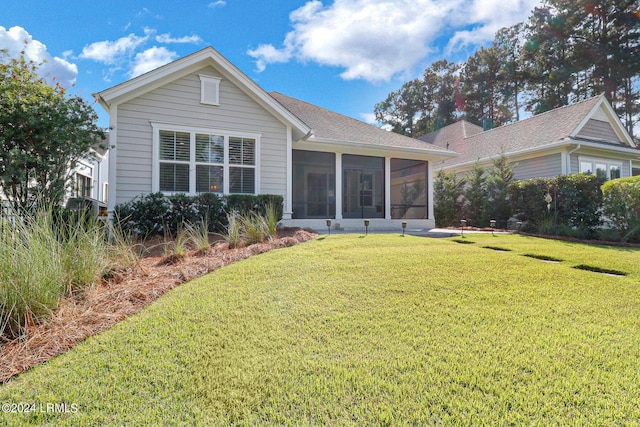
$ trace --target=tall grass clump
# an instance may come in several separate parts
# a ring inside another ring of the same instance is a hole
[[[67,292],[71,293],[83,290],[115,269],[116,260],[111,258],[107,239],[107,230],[105,225],[97,222],[93,216],[85,211],[78,211],[62,219],[57,227],[58,239],[62,248],[61,259],[66,278]]]
[[[264,217],[254,212],[249,212],[241,216],[242,229],[244,233],[244,240],[248,245],[263,242],[268,239],[268,228]]]
[[[137,267],[145,247],[137,242],[137,237],[130,231],[125,231],[120,224],[116,223],[110,228],[110,241],[108,247],[108,253],[114,270],[124,270]]]
[[[0,236],[0,334],[12,337],[20,336],[26,329],[50,313],[57,306],[59,298],[66,292],[66,278],[63,262],[63,248],[54,231],[53,213],[49,210],[37,212],[31,216],[12,215],[12,225],[4,228]]]
[[[264,218],[266,225],[266,229],[268,234],[268,238],[271,239],[277,237],[277,232],[279,220],[279,210],[276,204],[272,202],[268,202],[265,206],[265,214]]]
[[[64,213],[50,206],[28,213],[10,212],[0,229],[0,334],[10,338],[20,337],[26,333],[28,327],[37,324],[54,310],[63,296],[81,292],[112,271],[119,268],[121,261],[116,258],[120,253],[112,252],[107,237],[106,227],[86,213]]]
[[[242,221],[240,215],[235,211],[227,215],[227,224],[226,231],[224,235],[225,239],[228,244],[230,248],[237,248],[242,240]]]
[[[209,230],[208,221],[205,219],[196,225],[190,224],[185,225],[188,234],[191,241],[195,247],[198,252],[203,253],[207,251],[210,247],[209,240]]]
[[[250,211],[241,214],[236,212],[231,213],[227,218],[228,225],[224,236],[230,248],[236,248],[241,242],[249,245],[264,242],[277,237],[278,215],[277,208],[273,205],[267,205],[265,208],[265,214],[262,215],[254,211]]]

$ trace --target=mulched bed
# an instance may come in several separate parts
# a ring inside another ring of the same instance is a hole
[[[182,258],[169,262],[155,251],[150,251],[148,255],[142,258],[135,269],[115,275],[86,291],[81,298],[67,298],[62,300],[57,311],[44,323],[31,327],[28,331],[26,339],[0,342],[0,383],[4,383],[12,377],[48,360],[53,357],[64,352],[88,337],[105,330],[127,317],[140,311],[147,305],[171,289],[183,283],[206,274],[228,264],[274,249],[290,246],[313,239],[318,235],[310,230],[288,228],[279,231],[278,238],[271,241],[238,248],[230,249],[226,243],[219,241],[213,244],[205,253],[193,251]]]

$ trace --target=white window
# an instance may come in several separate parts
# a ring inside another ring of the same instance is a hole
[[[78,173],[76,173],[75,180],[75,187],[74,196],[78,198],[85,197],[92,197],[92,177],[88,176]]]
[[[620,178],[621,176],[622,162],[618,161],[604,159],[579,157],[579,172],[581,173],[594,174],[607,180]]]
[[[203,75],[199,75],[200,80],[201,84],[201,103],[211,105],[219,105],[219,88],[221,79],[216,77]]]
[[[258,188],[257,157],[260,135],[256,134],[230,133],[223,131],[204,129],[191,130],[187,127],[158,124],[152,124],[154,131],[154,167],[153,190],[169,193],[182,193],[193,194],[209,192],[224,194],[256,194]]]

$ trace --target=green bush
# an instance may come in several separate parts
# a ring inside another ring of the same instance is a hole
[[[167,232],[174,235],[183,224],[188,224],[197,227],[205,220],[211,232],[222,232],[227,228],[229,214],[233,212],[244,214],[254,212],[264,216],[267,208],[270,204],[277,207],[278,221],[282,218],[283,197],[275,195],[234,195],[222,196],[212,193],[206,193],[196,196],[189,196],[182,194],[167,196],[161,193],[154,193],[146,195],[141,195],[128,202],[116,206],[114,215],[116,223],[123,229],[140,236],[155,235],[161,235]]]
[[[601,218],[602,203],[603,201],[601,187],[603,183],[603,178],[590,174],[579,173],[581,174],[563,175],[555,177],[557,188],[557,198],[558,220],[560,224],[566,225],[576,230],[581,230],[581,235],[576,237],[589,238],[593,237],[597,234],[597,230],[602,223]]]
[[[562,175],[551,178],[537,178],[512,182],[509,186],[509,196],[511,207],[515,217],[524,222],[522,230],[544,234],[556,234],[582,238],[591,238],[596,237],[598,228],[601,224],[602,194],[600,187],[603,181],[595,175],[579,174]],[[548,193],[551,198],[551,203],[547,204],[545,197]]]
[[[603,199],[603,212],[607,219],[611,224],[620,234],[623,240],[635,242],[640,242],[640,176],[636,176],[608,181],[602,185]]]
[[[457,226],[463,215],[464,193],[465,180],[461,178],[454,172],[446,172],[442,169],[438,171],[434,180],[434,210],[435,222],[437,227]]]
[[[513,214],[518,220],[523,221],[522,231],[531,232],[542,232],[541,227],[548,221],[553,226],[551,211],[547,208],[547,204],[544,198],[551,187],[551,179],[547,178],[537,178],[511,182],[509,186],[509,197],[511,204]],[[552,235],[554,229],[550,229]]]

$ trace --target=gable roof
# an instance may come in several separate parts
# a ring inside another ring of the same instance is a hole
[[[100,92],[94,95],[106,111],[110,112],[111,107],[130,100],[208,66],[212,66],[226,79],[230,81],[246,94],[286,125],[292,126],[295,134],[301,138],[311,130],[299,119],[271,97],[257,84],[211,46],[205,48],[129,80]]]
[[[306,140],[310,142],[365,146],[429,153],[445,159],[457,155],[453,151],[438,147],[420,140],[381,129],[375,126],[297,99],[272,91],[270,95],[301,120],[311,129],[312,135]]]
[[[448,144],[450,149],[459,153],[459,157],[445,161],[442,167],[469,164],[498,156],[503,150],[506,155],[547,149],[569,144],[590,143],[605,148],[616,149],[635,148],[635,145],[603,94],[573,104],[548,111],[524,120],[486,131],[465,136],[454,124],[435,132],[419,137],[424,141],[428,141],[440,146]],[[620,139],[621,144],[613,144],[609,142],[586,139],[579,133],[592,117],[598,113],[604,114],[608,118],[613,130]],[[478,126],[470,130],[477,130]]]

